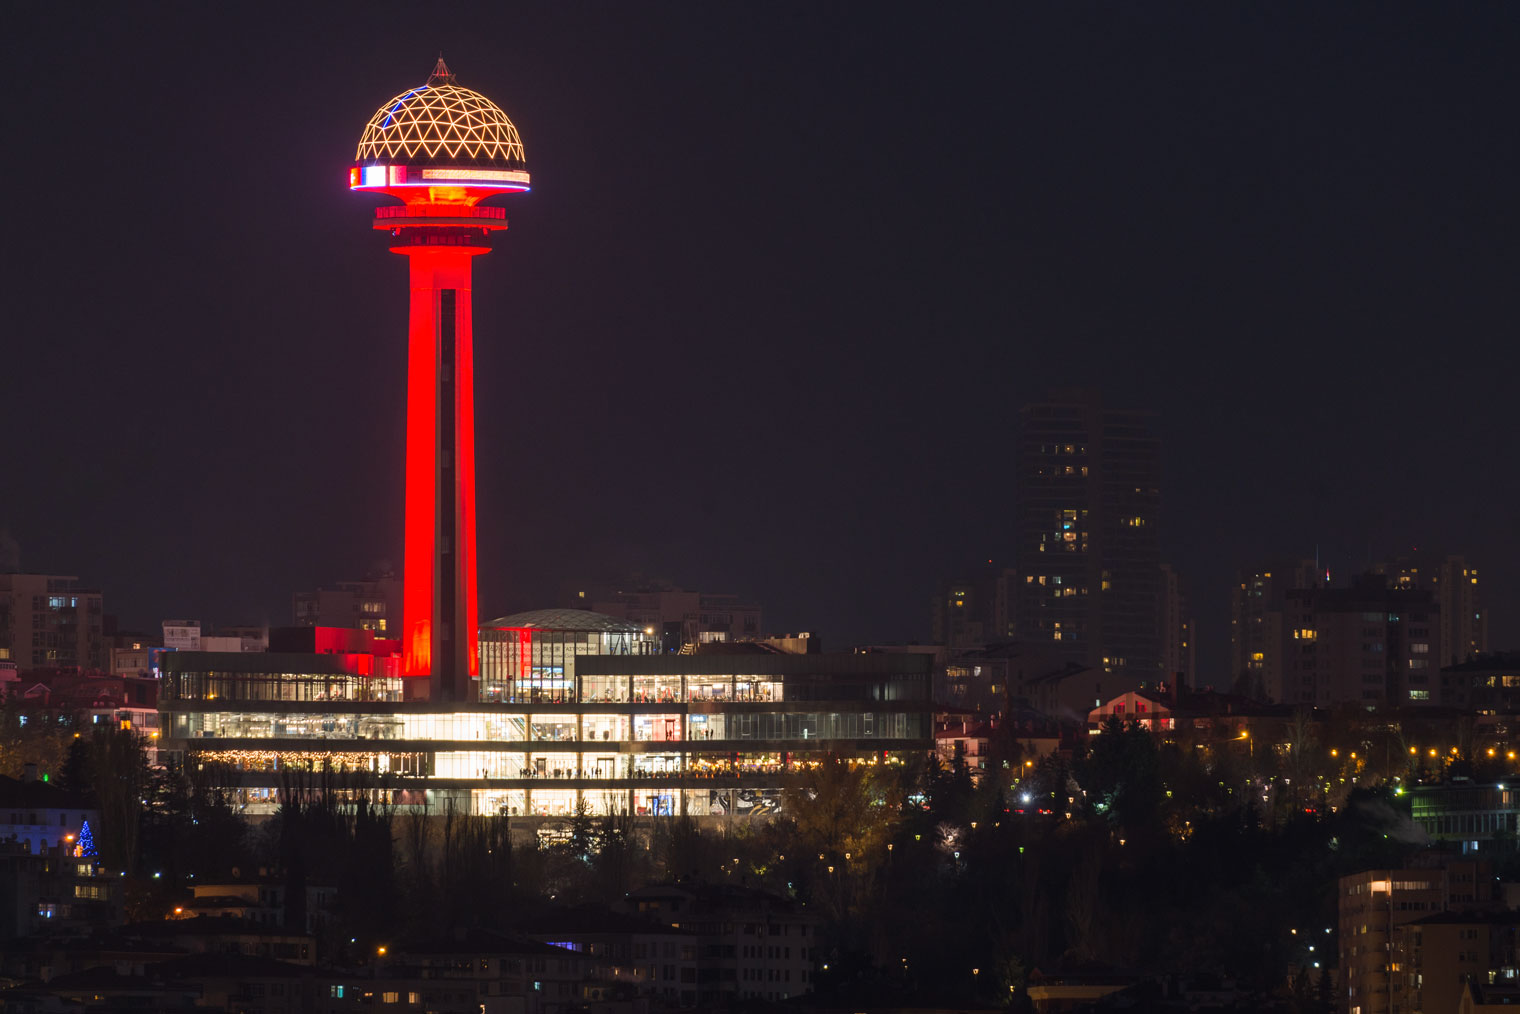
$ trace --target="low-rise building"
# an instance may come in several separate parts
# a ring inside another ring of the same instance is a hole
[[[1507,783],[1475,783],[1465,780],[1435,784],[1410,786],[1411,817],[1435,841],[1450,844],[1464,853],[1484,854],[1495,850],[1498,840],[1512,841],[1520,827],[1520,786]]]
[[[691,932],[697,939],[697,1007],[708,1009],[744,1001],[779,1001],[811,992],[818,958],[818,919],[791,902],[759,890],[730,886],[703,886],[651,885],[629,893],[624,903],[629,911],[667,923],[671,928]]]
[[[404,1012],[428,1011],[495,1014],[553,1014],[582,1008],[595,984],[590,974],[591,960],[575,951],[495,931],[463,928],[446,937],[396,945],[370,967],[347,974],[323,973],[314,1010],[320,1014],[343,1014],[352,1010]]]
[[[29,765],[22,779],[0,776],[0,841],[10,839],[23,843],[34,853],[44,853],[54,846],[63,845],[71,849],[87,823],[99,827],[99,811],[96,802],[83,794],[66,790],[39,777],[34,765]]]

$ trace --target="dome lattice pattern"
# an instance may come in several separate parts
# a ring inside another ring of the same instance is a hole
[[[481,94],[436,76],[428,84],[398,95],[379,108],[364,129],[357,148],[356,161],[488,163],[521,166],[525,163],[524,149],[517,129],[498,106]]]

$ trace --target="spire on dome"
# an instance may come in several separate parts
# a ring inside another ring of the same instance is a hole
[[[440,53],[438,60],[428,80],[428,87],[435,86],[439,84],[448,84],[454,82],[454,76],[449,69]]]

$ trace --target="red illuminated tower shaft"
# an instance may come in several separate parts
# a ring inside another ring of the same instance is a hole
[[[455,236],[423,235],[410,245],[391,247],[409,258],[410,288],[403,622],[403,672],[408,675],[432,675],[437,698],[460,701],[471,699],[469,677],[478,673],[473,362],[471,315],[471,259],[489,248],[424,242]]]
[[[430,678],[429,698],[442,702],[470,702],[478,697],[472,678],[479,674],[476,544],[474,407],[471,279],[473,258],[489,251],[489,234],[508,228],[503,209],[479,204],[497,195],[527,192],[530,184],[520,135],[505,113],[485,96],[459,84],[440,57],[426,83],[395,96],[376,111],[363,131],[349,175],[350,190],[383,194],[403,203],[376,208],[374,228],[390,233],[393,252],[408,256],[410,276],[402,639],[402,675]]]

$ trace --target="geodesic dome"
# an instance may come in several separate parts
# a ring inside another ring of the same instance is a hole
[[[356,163],[489,165],[522,168],[525,164],[524,148],[517,130],[505,113],[492,101],[476,91],[457,85],[441,57],[428,83],[393,97],[378,109],[362,132],[355,157]]]

